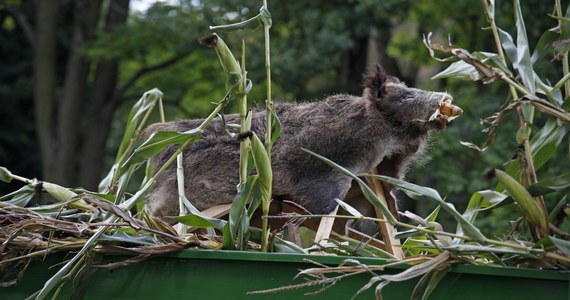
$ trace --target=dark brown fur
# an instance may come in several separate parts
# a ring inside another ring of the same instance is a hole
[[[357,174],[366,172],[379,165],[383,174],[402,178],[411,162],[424,150],[430,131],[444,129],[447,119],[439,115],[430,119],[440,106],[443,100],[450,101],[451,97],[445,93],[431,92],[407,87],[396,78],[385,74],[381,67],[377,66],[364,79],[363,97],[343,94],[335,95],[314,103],[276,103],[276,112],[283,126],[280,138],[274,144],[272,154],[273,184],[273,198],[286,199],[296,202],[313,213],[329,213],[336,205],[335,198],[344,199],[351,185],[351,179],[337,172],[321,161],[301,149],[305,148],[326,157]],[[189,145],[184,152],[185,183],[186,197],[200,210],[219,204],[231,202],[236,194],[238,177],[239,141],[227,136],[221,120],[214,120],[206,128],[200,140]],[[164,217],[178,214],[178,202],[175,166],[172,165],[161,175],[148,199],[148,208],[153,215]],[[198,127],[202,120],[181,120],[162,124],[156,124],[149,127],[147,133],[166,130],[183,131]],[[264,137],[266,122],[266,110],[253,110],[252,129],[260,137]],[[174,153],[175,147],[171,146],[152,159],[156,167],[161,165]],[[239,123],[239,117],[234,114],[225,117],[226,123]]]

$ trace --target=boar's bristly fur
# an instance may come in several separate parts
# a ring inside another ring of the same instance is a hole
[[[430,131],[444,129],[448,118],[438,113],[442,103],[450,103],[451,97],[445,93],[426,91],[408,87],[395,77],[387,75],[380,66],[376,67],[363,78],[363,96],[340,94],[331,96],[321,101],[310,103],[276,103],[276,113],[282,124],[282,132],[272,149],[273,189],[273,199],[285,199],[293,201],[314,213],[320,214],[329,213],[337,204],[335,198],[344,199],[351,185],[351,179],[337,172],[321,161],[301,149],[305,148],[326,157],[356,174],[367,172],[382,163],[382,173],[402,179],[411,162],[423,151]],[[237,193],[239,156],[239,141],[228,136],[221,120],[215,119],[206,127],[200,140],[190,144],[184,151],[185,196],[200,210],[219,204],[231,202]],[[161,217],[178,215],[178,198],[175,165],[171,165],[158,179],[155,187],[148,198],[148,208],[151,214]],[[158,131],[185,131],[197,127],[204,120],[182,120],[149,126],[147,134]],[[266,110],[252,110],[252,129],[260,138],[265,136]],[[170,146],[153,158],[155,168],[160,166],[175,152],[175,146]],[[225,123],[239,123],[239,117],[234,114],[225,116]]]

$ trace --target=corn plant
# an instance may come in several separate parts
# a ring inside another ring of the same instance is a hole
[[[186,132],[156,132],[141,142],[141,133],[151,113],[158,105],[163,122],[162,92],[156,89],[147,92],[132,108],[115,161],[108,175],[102,180],[98,192],[67,188],[51,183],[22,177],[12,173],[4,167],[0,167],[0,180],[7,182],[14,180],[23,182],[26,186],[0,198],[1,216],[10,226],[5,227],[0,235],[2,260],[0,264],[2,285],[11,285],[17,282],[11,278],[21,276],[29,260],[54,251],[78,251],[74,257],[59,269],[57,273],[47,281],[42,289],[33,295],[37,299],[42,299],[49,295],[56,298],[64,283],[75,276],[79,276],[91,252],[119,251],[118,243],[130,244],[129,252],[140,253],[139,257],[128,261],[133,262],[145,259],[149,253],[157,255],[189,248],[228,249],[246,249],[250,238],[259,242],[263,251],[268,251],[268,230],[266,221],[262,229],[249,228],[249,219],[254,210],[261,204],[266,215],[271,197],[271,173],[270,150],[280,131],[279,121],[268,118],[268,132],[264,145],[257,136],[242,142],[240,152],[240,184],[227,221],[204,217],[189,203],[184,194],[180,192],[180,207],[189,210],[177,219],[183,224],[206,228],[215,228],[223,231],[223,238],[204,241],[191,236],[182,236],[169,225],[148,215],[141,209],[134,218],[129,212],[136,206],[140,204],[158,176],[178,158],[179,168],[183,168],[179,160],[183,149],[190,143],[199,139],[201,133],[211,120],[219,116],[223,108],[231,101],[237,101],[241,120],[241,132],[248,132],[252,116],[247,109],[247,96],[252,84],[246,77],[245,60],[245,44],[242,48],[242,61],[240,65],[222,39],[214,34],[201,42],[215,49],[226,75],[226,94],[200,126]],[[265,0],[259,15],[243,23],[217,27],[212,29],[242,29],[254,23],[263,25],[268,47],[269,29],[272,21]],[[179,146],[164,166],[153,173],[148,162],[151,157],[173,143]],[[44,191],[60,202],[55,204],[35,207],[26,207],[30,200]],[[146,177],[140,184],[140,189],[132,195],[126,191],[133,178],[133,174],[144,165]],[[272,247],[275,251],[304,252],[300,248],[274,237]],[[274,116],[270,87],[269,49],[265,49],[268,81],[268,115]],[[251,157],[257,174],[249,175],[253,168],[247,165]],[[66,233],[63,239],[54,236],[55,231]],[[260,191],[261,197],[251,200],[254,191]],[[105,266],[111,268],[126,264],[118,263]],[[49,233],[49,239],[37,233]],[[68,242],[69,235],[74,236],[74,242]]]
[[[255,293],[267,292],[323,284],[325,288],[355,274],[371,273],[371,280],[355,294],[374,287],[379,298],[383,287],[390,283],[421,277],[412,297],[426,299],[452,265],[459,263],[498,266],[538,265],[544,268],[567,268],[570,264],[570,235],[559,227],[559,215],[568,216],[567,198],[559,195],[569,192],[570,173],[539,180],[537,173],[560,147],[568,132],[570,84],[568,60],[570,25],[570,7],[564,15],[559,0],[555,1],[553,17],[558,25],[543,35],[531,54],[518,1],[514,1],[517,30],[516,43],[510,34],[495,25],[494,1],[482,0],[497,47],[496,53],[466,50],[456,46],[433,43],[429,34],[424,41],[432,56],[440,61],[453,63],[434,78],[451,77],[507,84],[510,94],[509,103],[488,119],[487,142],[481,146],[463,141],[465,146],[482,151],[492,146],[497,130],[507,114],[516,113],[521,128],[513,135],[521,145],[515,160],[508,162],[506,170],[495,169],[491,172],[499,181],[493,188],[472,193],[465,212],[460,212],[435,190],[385,176],[351,173],[341,166],[315,153],[311,153],[358,183],[367,199],[384,214],[385,219],[367,217],[340,200],[338,202],[350,215],[337,217],[390,223],[400,228],[397,238],[405,240],[402,246],[408,257],[399,261],[384,251],[341,236],[327,251],[343,255],[386,258],[387,264],[379,266],[363,265],[354,256],[338,267],[321,266],[301,271],[299,276],[309,276],[309,281],[300,285]],[[69,188],[12,174],[8,169],[0,167],[0,180],[7,182],[14,180],[25,183],[21,189],[0,197],[0,221],[5,225],[0,232],[0,280],[2,285],[14,285],[30,260],[55,251],[78,251],[34,296],[37,300],[50,296],[56,298],[64,283],[81,278],[85,266],[93,254],[127,250],[138,255],[126,261],[109,264],[101,267],[112,268],[139,261],[149,257],[190,248],[203,249],[235,249],[248,250],[255,241],[254,250],[303,253],[307,251],[277,237],[269,239],[267,217],[272,192],[271,147],[281,131],[271,98],[271,73],[269,39],[271,17],[265,0],[258,16],[240,23],[210,27],[217,32],[236,30],[261,26],[264,30],[267,90],[267,130],[262,138],[254,134],[240,143],[240,181],[227,221],[201,215],[180,191],[181,215],[173,219],[188,226],[218,230],[223,234],[202,239],[173,229],[170,225],[145,214],[140,204],[158,176],[178,158],[185,146],[198,139],[209,122],[220,115],[225,106],[235,100],[238,104],[241,134],[249,131],[251,115],[247,107],[247,95],[253,84],[247,79],[244,43],[240,63],[219,35],[215,33],[201,41],[216,51],[226,78],[225,95],[199,127],[185,132],[158,132],[143,140],[141,133],[150,115],[157,106],[162,111],[162,92],[155,89],[149,91],[132,107],[114,164],[96,192]],[[399,222],[362,180],[363,176],[373,177],[397,187],[413,199],[433,201],[438,207],[425,218],[410,212],[401,213],[415,224]],[[521,211],[517,224],[520,231],[500,238],[486,236],[474,224],[478,214],[513,202]],[[562,62],[563,75],[552,86],[535,72],[533,65],[548,53],[554,53],[555,62]],[[165,165],[153,173],[147,160],[171,144],[179,146]],[[30,200],[44,191],[60,202],[50,205],[28,207]],[[455,232],[446,232],[437,220],[441,211],[449,214],[457,224]],[[133,183],[133,174],[143,168],[146,176],[135,193],[129,193],[127,187]],[[264,216],[262,229],[250,227],[249,223],[253,213],[260,205]],[[413,265],[395,276],[378,273],[392,265]],[[554,195],[557,204],[551,212],[546,209],[545,198]],[[538,124],[534,113],[542,113],[545,124]],[[445,58],[436,57],[436,51],[446,53]],[[331,272],[340,275],[326,278]],[[323,217],[313,215],[296,217]]]
[[[371,274],[371,280],[355,293],[355,297],[365,290],[374,288],[377,299],[382,299],[381,291],[387,284],[420,277],[411,299],[427,299],[452,265],[460,263],[491,266],[538,267],[556,269],[568,269],[570,265],[570,235],[558,226],[570,216],[566,197],[570,189],[570,173],[565,173],[553,178],[539,180],[538,171],[560,148],[569,130],[570,69],[568,65],[570,26],[570,6],[564,14],[559,0],[554,1],[553,18],[557,26],[544,33],[531,54],[519,0],[513,0],[516,24],[516,40],[507,32],[495,26],[494,1],[482,0],[483,5],[497,49],[496,53],[479,51],[471,52],[454,45],[443,45],[432,42],[430,33],[425,37],[424,42],[432,57],[442,62],[453,62],[433,78],[457,78],[478,81],[488,84],[495,82],[508,85],[509,91],[508,103],[486,121],[489,125],[486,142],[482,147],[466,141],[461,144],[481,152],[492,146],[497,131],[507,114],[515,113],[519,121],[519,130],[512,134],[520,146],[516,153],[516,159],[506,162],[506,170],[494,169],[489,173],[499,181],[495,188],[475,192],[469,199],[467,209],[462,213],[440,195],[436,190],[386,176],[363,174],[346,174],[351,177],[364,176],[373,177],[399,188],[411,199],[433,201],[438,207],[425,218],[410,212],[401,213],[417,225],[399,222],[387,216],[386,220],[375,220],[398,225],[402,230],[396,236],[406,241],[401,245],[408,256],[402,260],[390,262],[383,265],[364,265],[356,259],[348,259],[339,267],[319,266],[301,271],[297,276],[304,276],[309,280],[301,284],[269,290],[252,292],[258,294],[319,285],[322,291],[346,277],[362,273]],[[508,233],[502,238],[488,237],[474,225],[476,218],[480,212],[487,211],[510,203],[518,207],[521,216],[515,221],[517,231]],[[549,53],[554,53],[553,63],[562,62],[562,77],[552,85],[535,72],[534,65]],[[441,210],[450,215],[457,224],[455,232],[444,231],[437,218]],[[387,266],[412,265],[407,270],[395,275],[380,274]],[[340,172],[347,173],[346,169],[323,157],[313,153]],[[552,211],[548,211],[544,201],[547,196],[556,204]],[[355,217],[363,219],[362,215],[352,209],[345,209]],[[534,113],[540,113],[544,124],[538,123]],[[436,56],[436,50],[448,54],[442,58]],[[374,204],[373,197],[366,197]]]

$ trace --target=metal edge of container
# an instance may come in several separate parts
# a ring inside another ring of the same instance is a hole
[[[389,262],[385,259],[362,257],[323,255],[315,255],[288,253],[266,253],[247,251],[213,250],[198,250],[188,249],[177,253],[165,255],[169,257],[187,259],[237,260],[248,261],[261,261],[307,263],[313,261],[328,265],[338,265],[348,258],[353,259],[368,265],[383,265]],[[507,267],[496,266],[480,266],[463,264],[453,265],[450,271],[471,274],[501,276],[507,276],[551,280],[568,281],[570,278],[570,271]],[[394,269],[406,269],[406,266],[395,266],[387,268]]]

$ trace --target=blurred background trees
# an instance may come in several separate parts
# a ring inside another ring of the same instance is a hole
[[[230,23],[256,15],[261,1],[225,0],[184,0],[160,2],[133,0],[0,0],[0,143],[0,164],[23,176],[40,178],[65,185],[94,189],[111,163],[111,154],[116,152],[128,108],[147,90],[156,87],[165,93],[168,119],[203,117],[222,96],[224,80],[215,53],[199,46],[196,39],[209,33],[208,25]],[[461,146],[459,140],[481,143],[485,138],[479,120],[488,116],[507,99],[506,88],[495,85],[486,86],[453,80],[428,80],[444,67],[434,62],[422,42],[423,35],[433,31],[435,41],[445,44],[448,40],[461,47],[474,50],[496,49],[490,32],[481,29],[487,26],[481,2],[466,0],[415,1],[409,0],[314,0],[310,1],[270,1],[269,6],[273,18],[272,37],[272,69],[275,98],[309,102],[336,92],[360,93],[361,74],[374,63],[380,62],[388,72],[404,80],[408,85],[433,90],[448,90],[466,113],[441,134],[434,136],[428,159],[408,176],[411,181],[436,188],[460,207],[466,204],[470,194],[489,185],[483,178],[484,173],[508,160],[519,146],[510,134],[501,139],[501,131],[516,130],[518,121],[514,118],[501,128],[495,145],[485,152],[479,153]],[[263,103],[263,35],[238,32],[223,36],[237,54],[241,39],[246,39],[247,68],[255,86],[248,99],[259,104]],[[552,1],[528,0],[521,3],[532,48],[542,32],[554,26],[555,21],[547,15],[553,11]],[[498,1],[496,11],[498,26],[514,32],[512,1]],[[548,57],[537,68],[558,78],[561,73],[560,64]],[[570,167],[566,155],[554,165],[544,167],[555,171]],[[404,208],[418,211],[427,210],[421,202],[404,203]],[[14,188],[2,184],[0,194]]]

